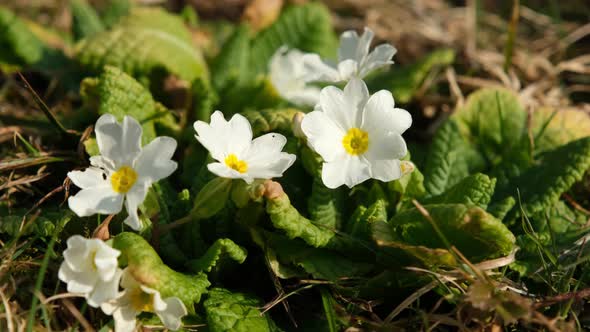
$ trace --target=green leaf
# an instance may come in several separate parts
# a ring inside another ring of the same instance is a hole
[[[378,200],[367,208],[358,205],[357,209],[349,221],[346,228],[346,232],[351,236],[358,239],[367,240],[371,240],[371,233],[372,225],[378,222],[387,222],[388,219],[386,207],[387,203],[383,200]]]
[[[475,205],[485,209],[491,200],[496,184],[496,179],[491,178],[484,174],[476,173],[465,178],[458,183],[441,194],[430,198],[424,201],[425,204],[460,204]]]
[[[44,44],[33,34],[22,20],[9,10],[0,6],[0,51],[0,63],[9,65],[20,66],[29,66],[38,63],[43,58],[44,54],[47,50]]]
[[[153,248],[140,236],[134,233],[127,232],[123,232],[113,238],[113,247],[121,251],[120,262],[127,266],[127,270],[140,283],[154,289],[158,290],[163,298],[175,296],[181,299],[190,313],[194,313],[194,308],[193,304],[199,303],[202,295],[210,285],[206,275],[202,273],[194,275],[187,275],[174,271],[164,264]]]
[[[123,72],[118,68],[107,66],[98,79],[85,79],[82,84],[81,90],[86,97],[86,103],[91,105],[97,102],[98,114],[113,114],[120,122],[125,115],[133,116],[142,126],[143,130],[142,143],[147,144],[156,137],[156,133],[154,125],[154,120],[167,114],[161,111],[163,107],[156,104],[148,90],[138,82],[130,76]]]
[[[531,130],[535,138],[534,142],[536,151],[547,151],[575,140],[585,137],[590,136],[590,118],[586,112],[573,109],[556,110],[549,108],[539,108],[534,111],[531,123]]]
[[[203,304],[206,313],[208,330],[212,332],[222,332],[226,331],[245,332],[255,332],[275,331],[276,327],[268,315],[262,315],[258,308],[262,305],[259,300],[255,298],[242,293],[233,293],[225,289],[217,288],[213,288],[208,292],[208,297]]]
[[[341,278],[359,276],[367,272],[373,267],[368,261],[366,256],[361,260],[353,260],[350,255],[333,250],[322,248],[309,247],[302,240],[291,240],[282,235],[266,232],[267,247],[272,249],[280,262],[301,268],[307,273],[317,279],[323,279],[332,281],[336,281]]]
[[[117,23],[121,18],[127,16],[131,9],[132,5],[130,0],[108,0],[108,5],[102,13],[102,21],[106,27],[111,27]]]
[[[208,122],[210,121],[210,115],[213,113],[214,105],[218,102],[219,98],[214,89],[210,85],[209,81],[203,78],[197,78],[192,82],[191,89],[194,118],[196,120]],[[191,140],[193,133],[191,127]]]
[[[218,263],[218,262],[224,258],[229,258],[241,264],[244,262],[247,256],[247,251],[229,239],[217,239],[202,257],[196,260],[190,261],[187,264],[191,271],[198,272],[204,271],[209,273]]]
[[[440,49],[432,52],[422,58],[415,63],[407,66],[400,67],[396,65],[390,72],[384,72],[369,80],[368,85],[374,90],[382,89],[391,90],[396,102],[403,103],[408,103],[414,96],[428,75],[439,68],[449,66],[454,62],[455,56],[455,51],[451,49]]]
[[[272,55],[283,45],[287,45],[291,48],[296,48],[302,51],[317,53],[325,57],[331,56],[337,48],[337,42],[332,29],[330,13],[326,7],[318,3],[308,3],[300,6],[291,6],[284,10],[279,18],[269,27],[259,33],[252,41],[252,45],[250,55],[250,69],[254,76],[265,73]]]
[[[481,170],[483,167],[484,161],[477,151],[470,147],[461,134],[457,122],[451,118],[442,125],[435,134],[426,163],[424,171],[424,186],[430,195],[438,195],[454,185],[470,174],[471,172]]]
[[[310,220],[300,215],[296,208],[291,205],[289,198],[285,193],[275,198],[267,200],[266,210],[270,217],[272,224],[278,229],[283,230],[290,239],[299,238],[303,239],[306,243],[314,247],[323,247],[331,240],[334,235],[334,231],[326,228],[321,225],[317,226]]]
[[[504,199],[509,196],[518,197],[519,192],[523,211],[529,216],[549,208],[558,201],[562,193],[566,192],[575,183],[581,180],[584,174],[590,167],[590,137],[574,141],[545,153],[540,156],[538,162],[533,166],[524,171],[521,175],[505,185],[497,189],[497,193],[494,196],[494,201],[499,201]]]
[[[455,246],[468,258],[477,260],[510,254],[514,246],[515,237],[502,222],[479,207],[461,204],[436,204],[424,206],[434,221],[451,245]],[[389,232],[387,242],[397,242],[402,245],[421,246],[432,249],[447,249],[444,243],[434,230],[432,225],[417,208],[400,212],[389,221]]]
[[[190,214],[199,219],[205,219],[214,216],[224,208],[228,200],[232,185],[232,180],[226,178],[216,177],[210,181],[200,190],[195,199],[193,208]]]
[[[343,201],[343,191],[332,189],[325,187],[320,177],[314,177],[312,187],[312,192],[308,202],[308,208],[311,219],[325,227],[329,229],[338,229],[341,221],[341,213]]]
[[[91,71],[100,72],[105,65],[112,65],[120,68],[125,72],[137,78],[149,79],[162,74],[162,72],[176,75],[180,78],[190,82],[199,77],[208,77],[207,68],[203,58],[199,51],[192,46],[190,33],[179,18],[159,9],[141,8],[143,9],[135,9],[110,30],[92,36],[81,41],[76,45],[75,58],[86,68]]]
[[[92,6],[85,0],[70,0],[70,9],[72,13],[72,29],[75,40],[79,40],[91,36],[104,30],[104,27],[98,15]]]
[[[249,74],[250,37],[251,31],[247,25],[240,25],[223,45],[220,52],[214,60],[211,70],[212,74],[212,81],[213,85],[218,91],[222,91],[226,89],[230,83],[240,85],[251,79]]]
[[[457,120],[462,134],[486,157],[491,166],[498,165],[502,160],[502,156],[510,156],[514,154],[513,150],[528,150],[528,141],[526,137],[526,121],[527,115],[520,103],[517,95],[507,89],[495,88],[491,89],[482,89],[471,94],[467,99],[464,106],[454,112],[453,118]]]
[[[282,133],[288,135],[292,132],[291,126],[294,115],[298,112],[301,112],[297,109],[291,108],[286,108],[282,109],[274,109],[250,110],[242,112],[241,114],[246,117],[251,124],[254,136],[258,136],[265,133],[274,132]]]

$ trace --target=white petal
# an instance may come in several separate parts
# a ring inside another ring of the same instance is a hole
[[[358,62],[360,63],[362,59],[363,59],[368,55],[370,46],[373,39],[374,35],[373,31],[367,27],[365,27],[364,31],[360,38],[359,39],[358,43],[355,57]]]
[[[270,179],[274,178],[281,177],[286,170],[295,162],[297,156],[283,152],[282,152],[277,154],[271,159],[269,159],[267,163],[249,163],[248,174],[251,177],[255,179]]]
[[[121,151],[123,154],[123,160],[120,161],[125,165],[131,165],[133,161],[139,154],[141,150],[141,144],[142,128],[138,121],[132,117],[128,116],[125,116],[122,123],[122,134]]]
[[[371,169],[372,177],[379,180],[386,182],[392,181],[401,178],[400,160],[379,160],[371,163]]]
[[[89,216],[95,214],[115,214],[121,211],[123,200],[123,196],[115,192],[109,187],[95,187],[93,188],[83,189],[74,196],[72,196],[68,199],[68,203],[71,210],[81,217]]]
[[[68,176],[75,185],[83,189],[94,187],[107,186],[109,185],[106,172],[98,168],[93,167],[89,167],[83,171],[72,171],[68,172]]]
[[[113,312],[113,317],[115,321],[115,332],[134,332],[136,328],[136,316],[138,313],[130,307],[121,307]]]
[[[320,99],[316,110],[321,110],[337,125],[338,125],[344,133],[349,129],[355,127],[360,127],[361,121],[359,110],[349,103],[343,91],[333,86],[329,86],[322,89],[320,95]]]
[[[132,289],[140,287],[140,285],[135,279],[128,269],[127,268],[123,270],[123,274],[121,280],[121,287],[125,289]]]
[[[370,169],[366,162],[357,156],[347,156],[343,158],[332,162],[324,163],[322,169],[322,180],[325,186],[331,189],[334,189],[344,184],[351,188],[354,186],[363,182],[371,177]]]
[[[100,249],[96,251],[96,253],[94,256],[94,264],[98,271],[99,278],[104,281],[108,281],[112,280],[115,276],[118,269],[118,256],[122,253],[118,250],[111,247],[102,241],[98,240],[100,243]]]
[[[164,300],[166,303],[166,310],[157,312],[158,317],[159,317],[164,325],[169,329],[174,330],[178,330],[182,323],[181,318],[187,314],[187,310],[184,304],[179,298],[175,297],[169,297]]]
[[[112,300],[116,298],[118,294],[119,284],[120,278],[122,274],[122,269],[117,269],[114,274],[111,280],[107,281],[98,280],[92,292],[88,295],[87,300],[89,305],[96,308],[100,306],[104,303]]]
[[[392,58],[395,54],[397,50],[393,46],[389,44],[383,44],[376,47],[367,57],[361,64],[359,70],[358,76],[361,78],[366,76],[373,70],[393,63]]]
[[[224,164],[222,163],[211,163],[207,165],[208,170],[215,174],[216,175],[223,178],[241,179],[245,179],[249,176],[245,173],[241,173],[235,170],[230,168]]]
[[[356,61],[351,59],[347,59],[338,63],[338,71],[340,76],[340,80],[343,81],[347,81],[351,79],[352,78],[357,76],[358,68],[358,64],[360,64]]]
[[[338,51],[338,57],[339,63],[347,59],[356,60],[356,52],[358,47],[359,37],[356,31],[352,30],[349,30],[342,33],[340,37],[340,43]]]
[[[210,153],[212,157],[218,160],[226,153],[227,145],[224,136],[228,130],[229,126],[220,111],[215,111],[211,116],[210,125],[202,121],[196,121],[193,126],[197,134],[195,137]]]
[[[342,144],[342,139],[345,135],[345,131],[334,123],[324,112],[318,111],[314,111],[305,115],[301,124],[301,128],[307,139],[308,143],[312,149],[321,155],[325,162],[329,162],[346,153]]]
[[[393,132],[386,133],[386,132],[375,131],[369,134],[369,146],[367,151],[364,156],[372,163],[377,160],[381,160],[402,159],[407,153],[407,147],[404,140],[400,134]]]
[[[229,122],[230,128],[230,139],[229,146],[230,152],[236,154],[238,157],[249,148],[250,144],[251,144],[253,135],[250,123],[242,114],[236,114],[232,116]]]
[[[412,124],[412,119],[410,113],[405,110],[398,108],[394,108],[394,101],[391,92],[382,89],[370,97],[364,109],[363,128],[370,132],[376,130],[391,131],[400,134],[404,133]]]
[[[67,288],[68,292],[74,293],[78,293],[87,294],[92,291],[98,279],[97,275],[91,271],[80,272],[76,272],[70,269],[70,267],[64,262],[60,267],[58,274],[58,278],[63,281],[67,283]]]
[[[317,87],[312,86],[308,86],[301,89],[298,89],[285,94],[284,98],[290,102],[296,105],[305,106],[309,106],[313,107],[318,103],[321,89]]]
[[[98,156],[93,156],[89,158],[90,160],[90,164],[95,167],[98,168],[108,171],[109,173],[117,170],[116,167],[115,163],[111,160],[103,156],[97,155]]]
[[[166,308],[166,302],[163,301],[159,292],[159,291],[144,285],[140,285],[141,290],[145,293],[153,295],[152,300],[153,300],[151,304],[156,312],[165,310]]]
[[[64,260],[72,271],[80,272],[91,267],[91,263],[88,258],[89,254],[89,249],[87,245],[89,243],[89,239],[87,239],[80,235],[74,235],[69,237],[67,241],[67,249],[62,253]]]
[[[126,193],[125,205],[128,215],[128,216],[123,222],[132,228],[132,229],[137,231],[141,229],[141,222],[138,216],[138,212],[137,212],[139,205],[143,203],[147,194],[149,183],[145,182],[138,182]]]
[[[177,168],[177,163],[171,159],[177,146],[177,143],[175,139],[170,137],[161,136],[151,141],[148,145],[144,146],[140,154],[134,162],[134,168],[140,178],[147,179],[151,184],[171,175]]]
[[[347,84],[344,89],[343,93],[347,103],[352,110],[351,116],[354,122],[352,124],[349,128],[356,127],[360,127],[362,123],[362,119],[363,115],[362,112],[366,104],[369,99],[369,93],[368,89],[366,85],[363,81],[359,79],[353,78]]]
[[[323,82],[339,82],[341,79],[338,71],[336,67],[322,61],[318,54],[305,54],[302,59],[304,66],[304,77],[305,81],[310,82],[320,81]]]
[[[121,147],[123,140],[123,129],[114,116],[110,114],[104,114],[96,121],[95,130],[97,143],[101,155],[111,160],[116,161],[123,159],[123,153]]]
[[[248,151],[243,155],[247,158],[248,164],[253,163],[265,163],[269,161],[269,159],[275,156],[281,152],[287,141],[286,137],[281,134],[275,133],[268,133],[253,140],[251,145]]]

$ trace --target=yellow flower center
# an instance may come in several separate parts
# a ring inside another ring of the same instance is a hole
[[[358,128],[350,128],[342,140],[342,143],[346,152],[352,155],[359,155],[364,153],[367,151],[369,143],[369,138],[368,133]]]
[[[154,312],[153,301],[154,303],[154,294],[150,294],[145,292],[139,287],[129,290],[130,304],[135,310],[139,312]]]
[[[113,190],[118,193],[125,193],[129,191],[136,181],[138,176],[134,169],[128,166],[124,166],[111,175],[111,182]]]
[[[239,160],[235,154],[229,154],[225,159],[225,163],[228,167],[237,171],[240,173],[244,173],[247,172],[248,168],[248,164],[244,161],[243,160]]]

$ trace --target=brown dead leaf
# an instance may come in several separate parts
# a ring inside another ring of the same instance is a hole
[[[243,21],[248,22],[255,31],[259,31],[271,25],[278,17],[284,2],[283,0],[254,0],[248,4],[243,13],[242,18]]]

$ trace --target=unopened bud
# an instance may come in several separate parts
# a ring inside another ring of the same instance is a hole
[[[400,162],[400,167],[402,176],[403,176],[412,172],[415,170],[415,166],[412,162],[403,160],[403,161]]]
[[[298,112],[293,116],[292,123],[292,131],[295,137],[301,138],[305,138],[305,134],[303,132],[301,128],[301,124],[303,119],[305,115],[303,112]]]

